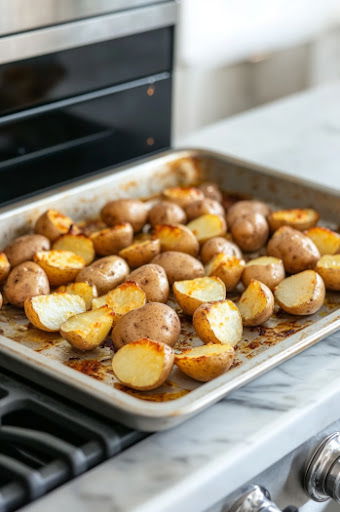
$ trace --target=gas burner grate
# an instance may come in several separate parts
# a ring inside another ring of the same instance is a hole
[[[130,429],[98,417],[82,408],[71,404],[62,402],[50,394],[43,392],[38,388],[1,370],[0,377],[0,512],[10,512],[27,503],[34,500],[67,481],[84,472],[106,459],[113,456],[147,435]]]

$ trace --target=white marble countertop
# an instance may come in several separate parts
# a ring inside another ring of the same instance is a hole
[[[172,430],[152,435],[134,446],[25,508],[27,512],[63,511],[102,512],[200,512],[206,509],[334,421],[339,418],[340,382],[340,331],[315,346],[232,394],[203,413]],[[183,141],[180,145],[210,148],[335,187],[340,188],[340,83],[290,98],[218,123]]]

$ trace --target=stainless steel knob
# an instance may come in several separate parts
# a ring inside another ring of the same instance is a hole
[[[257,485],[249,485],[236,500],[226,511],[231,512],[282,512],[271,500],[269,492],[264,488]]]
[[[326,501],[331,498],[340,503],[340,432],[335,432],[323,440],[316,448],[306,465],[306,470],[304,480],[304,486],[307,492],[312,499],[318,502]]]

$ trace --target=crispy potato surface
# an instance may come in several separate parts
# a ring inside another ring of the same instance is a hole
[[[122,249],[128,246],[132,243],[133,239],[133,229],[131,224],[127,222],[118,224],[108,228],[93,233],[90,238],[93,243],[96,254],[102,256],[106,256],[119,253],[118,252]]]
[[[199,188],[195,187],[172,187],[166,188],[163,192],[163,197],[167,200],[171,201],[177,204],[184,209],[188,205],[194,201],[199,200],[204,198],[204,194]]]
[[[223,253],[219,253],[214,256],[211,260],[206,267],[206,274],[209,276],[215,276],[220,278],[224,283],[228,292],[234,290],[241,278],[245,265],[244,260],[234,257],[230,258]]]
[[[82,234],[66,234],[60,236],[53,244],[52,249],[59,251],[70,251],[84,259],[86,265],[90,264],[94,260],[95,256],[95,252],[94,248],[93,243],[89,238]]]
[[[167,251],[156,256],[152,261],[152,263],[159,265],[165,270],[170,286],[176,281],[191,279],[204,276],[204,267],[200,261],[188,254],[176,251]]]
[[[187,280],[175,282],[173,286],[173,289],[176,300],[185,314],[192,315],[197,308],[203,303],[224,300],[226,296],[226,288],[224,283],[217,277],[204,277],[191,280]]]
[[[146,302],[146,296],[144,291],[134,282],[126,281],[113,290],[112,290],[103,296],[93,300],[92,304],[94,309],[107,305],[115,314],[114,323],[116,323],[120,317],[133,310],[144,306]]]
[[[291,276],[281,281],[275,290],[274,294],[279,306],[288,313],[295,315],[309,315],[314,313],[322,307],[325,297],[325,286],[323,280],[318,273],[312,270],[307,270]]]
[[[55,293],[66,293],[78,295],[83,298],[85,303],[87,311],[92,308],[92,303],[93,299],[97,297],[97,291],[95,286],[90,284],[86,282],[78,282],[74,283],[71,283],[67,285],[63,285],[59,287],[55,290]]]
[[[320,258],[316,265],[315,269],[317,273],[321,276],[324,282],[327,289],[331,290],[340,291],[340,254],[333,255],[325,255]]]
[[[243,325],[248,326],[255,326],[260,325],[268,320],[274,312],[274,297],[270,289],[262,282],[252,279],[244,292],[243,292],[237,305],[240,311],[242,317]]]
[[[175,355],[175,363],[182,372],[194,379],[202,382],[206,382],[211,380],[226,372],[232,365],[234,358],[234,350],[232,345],[211,343],[205,345],[196,347],[183,351],[181,354]]]
[[[193,325],[197,334],[204,343],[211,343],[230,344],[234,347],[240,340],[243,332],[242,319],[238,308],[231,300],[224,300],[216,302],[203,304],[196,309],[193,315]]]
[[[319,214],[313,209],[287,209],[285,210],[280,210],[272,212],[268,217],[268,221],[270,226],[271,231],[275,231],[282,226],[289,226],[293,228],[298,230],[303,231],[316,225],[319,219]]]
[[[199,244],[196,238],[190,229],[180,224],[175,225],[156,225],[153,232],[153,237],[160,240],[161,252],[170,251],[177,251],[189,254],[189,255],[196,256],[199,251]]]
[[[40,251],[34,254],[34,260],[46,273],[51,286],[59,286],[65,284],[67,284],[75,279],[80,270],[84,268],[85,264],[85,260],[80,256],[70,251],[56,250],[51,250],[49,251]]]
[[[283,263],[281,259],[268,256],[264,256],[262,257],[256,258],[247,262],[241,277],[244,286],[248,286],[251,280],[254,279],[262,282],[272,290],[285,278],[285,271]]]
[[[314,243],[318,249],[321,255],[330,255],[340,253],[340,234],[327,228],[319,226],[315,226],[305,231],[305,235],[309,237]]]
[[[51,241],[55,240],[61,235],[67,233],[70,229],[73,223],[72,219],[58,211],[53,209],[50,209],[45,212],[38,218],[34,227],[35,233],[42,235],[46,237]]]
[[[226,223],[223,217],[219,215],[211,214],[205,214],[198,217],[191,221],[187,226],[192,232],[200,243],[202,243],[214,237],[220,237],[226,233]]]
[[[161,247],[161,243],[159,239],[139,241],[123,249],[118,254],[127,261],[128,265],[132,268],[140,267],[140,266],[148,264],[154,257],[160,253]]]

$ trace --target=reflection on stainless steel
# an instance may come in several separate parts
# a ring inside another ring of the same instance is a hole
[[[122,37],[174,24],[176,20],[176,2],[170,1],[155,5],[149,5],[142,8],[133,9],[80,20],[12,35],[8,35],[0,38],[0,64],[11,62],[49,53],[55,52],[84,45]],[[1,16],[5,10],[1,6]]]
[[[266,489],[262,488],[258,485],[249,485],[245,490],[236,500],[231,507],[227,507],[223,508],[223,512],[281,512],[279,508],[272,501],[269,493]]]

